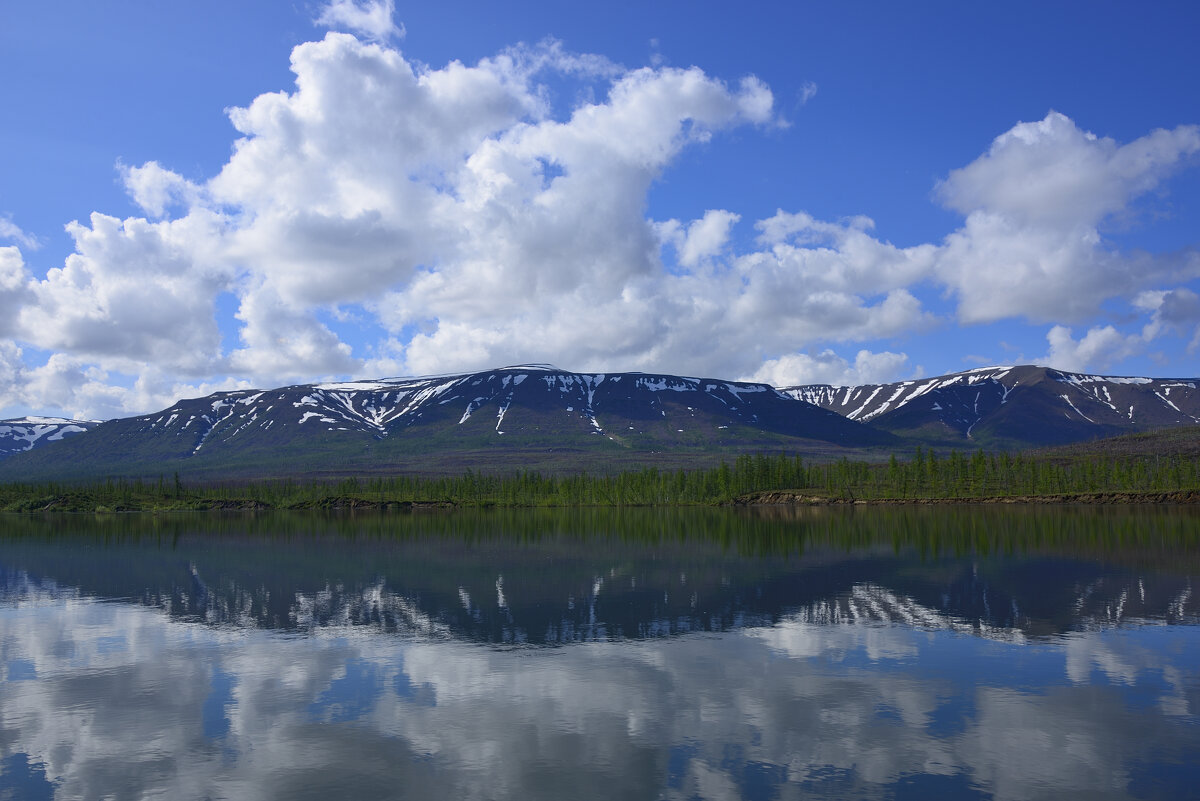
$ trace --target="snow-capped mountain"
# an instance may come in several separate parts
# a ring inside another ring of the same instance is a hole
[[[777,389],[764,384],[642,373],[576,373],[544,365],[524,365],[474,373],[306,385],[216,393],[205,398],[182,400],[161,412],[99,423],[41,417],[0,422],[0,481],[115,475],[225,477],[412,472],[445,472],[525,466],[560,470],[624,468],[641,464],[677,465],[711,463],[724,456],[756,451],[783,451],[825,457],[847,453],[846,448],[908,449],[915,440],[935,445],[1016,449],[1084,441],[1136,431],[1200,424],[1200,379],[1161,379],[1085,375],[1032,366],[984,368],[933,378],[878,385],[842,387],[814,385]]]
[[[25,417],[13,419],[0,420],[0,458],[27,451],[44,444],[61,440],[65,437],[84,432],[98,425],[98,421],[85,421],[51,417]]]
[[[20,469],[30,475],[88,473],[141,474],[197,469],[270,473],[420,469],[431,454],[482,452],[489,454],[532,452],[739,452],[758,449],[811,451],[832,446],[870,446],[891,443],[891,436],[789,396],[767,385],[644,373],[575,373],[544,365],[523,365],[476,373],[292,386],[269,390],[242,390],[182,401],[158,413],[105,422],[85,437],[41,449],[22,458]],[[18,466],[5,464],[1,477]]]
[[[1061,444],[1157,428],[1200,424],[1200,379],[1160,379],[1090,375],[1028,366],[982,368],[931,378],[876,385],[849,386],[811,385],[785,388],[781,391],[863,423],[897,433],[991,445],[1018,446]]]

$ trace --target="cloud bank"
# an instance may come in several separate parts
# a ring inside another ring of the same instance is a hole
[[[727,83],[695,67],[621,68],[601,57],[568,53],[557,43],[515,47],[472,65],[427,66],[405,58],[391,4],[338,0],[324,8],[317,21],[336,30],[292,50],[293,86],[227,112],[238,136],[220,172],[196,183],[156,162],[119,168],[124,187],[143,215],[121,219],[98,212],[67,227],[76,250],[43,277],[30,274],[21,255],[35,240],[1,219],[0,236],[16,243],[0,251],[0,406],[57,410],[96,418],[147,410],[211,389],[352,375],[421,374],[539,360],[575,369],[641,369],[769,380],[777,383],[886,381],[920,369],[887,342],[940,327],[1015,319],[1046,326],[1050,355],[1064,367],[1102,367],[1162,336],[1196,337],[1198,315],[1189,282],[1200,276],[1200,254],[1126,253],[1104,236],[1105,224],[1195,160],[1200,140],[1197,126],[1154,131],[1126,145],[1092,135],[1061,113],[1012,127],[971,163],[951,172],[935,189],[936,200],[963,218],[941,241],[900,248],[876,236],[869,217],[822,221],[798,209],[748,221],[736,210],[711,208],[694,220],[654,220],[649,191],[685,150],[717,141],[725,130],[776,127],[779,121],[771,88],[752,75]],[[1115,303],[1144,321],[1136,335],[1096,324],[1077,343],[1067,326],[1094,323],[1102,305]],[[557,80],[598,88],[562,112],[547,85]],[[830,349],[835,346],[858,353],[851,362]]]

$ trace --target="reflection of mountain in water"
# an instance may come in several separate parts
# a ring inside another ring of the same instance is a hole
[[[1139,578],[1130,586],[1115,578],[1102,576],[1075,590],[1074,615],[1061,629],[1053,628],[1050,621],[1023,613],[1018,599],[1000,591],[989,600],[987,588],[969,581],[977,595],[955,595],[961,584],[942,593],[945,605],[937,609],[879,584],[860,583],[834,595],[795,605],[784,603],[780,592],[767,599],[756,587],[733,598],[717,593],[716,604],[700,603],[698,590],[687,598],[691,609],[666,615],[667,598],[657,604],[654,588],[631,594],[617,590],[604,594],[604,579],[596,579],[592,594],[584,598],[569,597],[555,609],[549,604],[514,609],[506,603],[493,612],[474,605],[468,592],[461,591],[463,611],[440,609],[433,615],[422,610],[415,599],[389,592],[382,582],[354,593],[328,589],[311,596],[297,596],[290,619],[299,629],[312,629],[345,626],[364,626],[386,631],[438,637],[454,636],[508,643],[559,643],[627,638],[645,638],[700,631],[717,631],[771,624],[786,616],[791,621],[824,625],[902,625],[925,629],[947,629],[997,639],[1017,639],[1073,629],[1115,626],[1127,622],[1162,621],[1166,623],[1197,622],[1197,605],[1187,581],[1154,581],[1150,599],[1146,598],[1146,578]],[[974,603],[954,604],[956,598]]]
[[[127,598],[183,618],[217,626],[305,631],[339,628],[496,643],[552,643],[644,638],[772,624],[784,619],[821,624],[890,624],[961,631],[1008,640],[1135,621],[1194,622],[1200,615],[1187,570],[1170,569],[1169,543],[1194,539],[1198,518],[1185,510],[1144,510],[1137,516],[1054,510],[975,510],[969,517],[937,509],[824,514],[787,520],[740,516],[728,512],[618,513],[579,516],[499,515],[340,519],[290,518],[263,532],[264,519],[222,518],[216,531],[202,530],[193,516],[181,524],[143,519],[144,531],[128,529],[115,536],[103,524],[43,522],[0,540],[0,596],[26,595],[30,585],[103,598]],[[744,544],[773,544],[758,554]],[[1025,533],[1013,549],[1013,532]]]
[[[1043,620],[1022,614],[1017,598],[1001,594],[991,600],[1001,606],[999,610],[991,610],[986,587],[977,587],[979,605],[956,606],[951,603],[951,593],[944,594],[945,606],[939,609],[926,606],[910,596],[899,595],[888,588],[862,583],[854,587],[849,593],[793,611],[788,617],[793,622],[826,625],[849,624],[883,624],[904,625],[922,629],[946,629],[1002,640],[1020,639],[1030,635],[1047,634]],[[1148,603],[1145,597],[1145,579],[1137,580],[1138,598],[1131,598],[1129,588],[1101,577],[1081,591],[1074,607],[1075,615],[1070,628],[1098,628],[1132,622],[1143,623],[1156,620],[1171,624],[1197,621],[1197,605],[1193,600],[1189,581],[1172,598],[1170,589],[1160,583],[1155,588],[1164,592],[1158,600],[1166,599],[1166,605]],[[1099,584],[1109,583],[1102,591]]]

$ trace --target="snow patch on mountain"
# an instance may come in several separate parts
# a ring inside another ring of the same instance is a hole
[[[0,420],[0,457],[31,450],[46,443],[60,441],[66,437],[84,433],[99,424],[99,421],[76,420],[64,418],[37,416],[27,416],[19,418]]]

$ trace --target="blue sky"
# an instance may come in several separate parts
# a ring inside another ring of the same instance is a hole
[[[528,361],[584,370],[649,370],[792,383],[854,383],[932,375],[992,363],[1037,362],[1079,371],[1178,376],[1200,375],[1200,110],[1193,42],[1200,15],[1194,3],[763,3],[735,10],[723,3],[356,3],[351,0],[251,4],[221,0],[199,4],[146,2],[9,4],[0,9],[0,279],[0,416],[44,412],[101,418],[161,408],[180,396],[333,377],[448,372]]]

